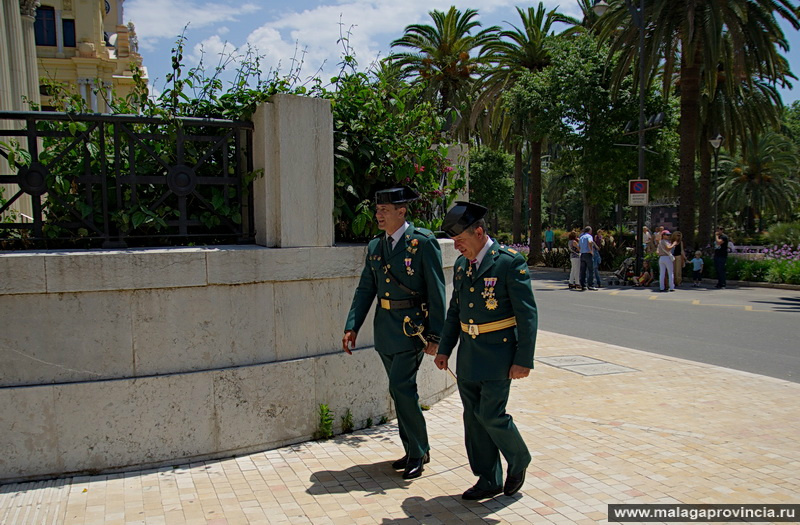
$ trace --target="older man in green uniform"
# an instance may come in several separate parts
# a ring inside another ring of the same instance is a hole
[[[431,460],[425,420],[420,407],[416,381],[417,371],[425,353],[436,355],[444,320],[445,289],[441,253],[438,242],[429,230],[418,228],[406,221],[407,204],[418,197],[412,190],[402,187],[376,192],[376,216],[379,228],[384,231],[368,244],[366,263],[353,299],[342,341],[343,350],[350,355],[358,333],[377,295],[378,303],[374,318],[375,347],[381,358],[389,379],[390,394],[395,403],[400,437],[406,454],[392,464],[395,469],[402,470],[404,480],[420,477],[426,463]]]
[[[490,498],[502,492],[511,497],[522,487],[531,457],[526,445],[511,417],[506,412],[511,380],[527,377],[532,369],[537,327],[537,310],[532,290],[526,259],[514,250],[500,245],[487,235],[484,217],[487,208],[471,203],[459,202],[446,214],[442,228],[454,241],[454,246],[462,255],[456,259],[454,270],[454,289],[435,362],[438,368],[447,370],[449,358],[456,344],[460,342],[457,363],[458,386],[463,403],[466,447],[472,472],[479,477],[477,484],[464,492],[462,498],[468,500]],[[504,485],[500,457],[501,452],[508,464],[507,476]]]

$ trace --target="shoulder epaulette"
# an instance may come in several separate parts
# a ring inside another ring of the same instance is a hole
[[[432,232],[428,229],[415,227],[415,233],[417,233],[425,237],[430,238],[434,236]]]
[[[513,257],[519,254],[520,252],[504,245],[500,245],[500,253],[505,253],[503,254],[509,255]]]

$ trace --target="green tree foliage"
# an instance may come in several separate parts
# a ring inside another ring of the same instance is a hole
[[[484,129],[494,129],[501,139],[514,153],[515,167],[515,179],[513,209],[513,240],[521,243],[522,231],[522,208],[525,200],[534,204],[534,209],[538,210],[541,199],[542,178],[541,153],[549,131],[537,129],[547,118],[538,118],[530,106],[532,101],[523,102],[510,96],[498,97],[505,91],[512,91],[525,76],[541,72],[551,64],[550,42],[556,38],[552,27],[558,22],[572,24],[578,22],[553,10],[547,11],[542,1],[536,8],[530,6],[527,10],[517,7],[520,24],[501,32],[498,38],[486,45],[491,66],[482,78],[483,93],[478,97],[477,105],[485,110]],[[529,223],[524,229],[530,231],[529,246],[537,248],[529,250],[529,261],[534,263],[539,261],[541,240],[541,213],[530,213]],[[527,142],[530,161],[528,198],[524,200],[522,173],[522,151]],[[502,99],[501,105],[495,102]]]
[[[411,86],[402,82],[386,83],[382,78],[354,71],[336,79],[336,90],[324,93],[333,103],[335,154],[335,218],[337,238],[341,240],[365,240],[377,233],[377,225],[372,212],[374,191],[404,184],[419,192],[422,198],[412,205],[411,211],[417,223],[435,228],[441,209],[451,202],[456,192],[464,186],[464,170],[447,161],[447,148],[440,145],[441,118],[431,102],[419,102],[423,86]]]
[[[399,66],[404,76],[425,86],[425,93],[428,99],[436,101],[441,115],[447,115],[452,123],[469,109],[469,96],[480,67],[486,63],[486,58],[482,55],[483,47],[494,39],[499,28],[493,27],[479,30],[481,24],[476,19],[478,12],[473,9],[461,11],[452,5],[447,12],[434,10],[429,13],[434,25],[413,24],[406,27],[402,37],[392,42],[392,47],[403,48],[410,50],[391,54],[389,60]]]
[[[649,79],[658,71],[662,79],[662,91],[665,96],[670,95],[679,78],[678,92],[681,100],[679,189],[680,195],[679,220],[687,246],[694,246],[696,180],[695,166],[700,118],[700,101],[702,84],[711,93],[715,92],[717,82],[722,80],[730,90],[740,79],[759,78],[778,83],[783,82],[789,72],[788,63],[778,52],[789,47],[775,15],[785,18],[796,29],[800,28],[797,11],[791,0],[733,0],[722,2],[699,2],[692,0],[655,0],[645,3],[644,21],[641,12],[631,13],[631,2],[610,1],[610,9],[600,20],[601,34],[611,42],[611,54],[619,53],[622,58],[615,69],[615,78],[619,83],[633,71],[638,71],[638,61],[643,59]],[[725,69],[729,73],[721,80],[717,74],[719,66],[725,58],[724,36],[730,34],[733,52]],[[645,50],[639,51],[639,27],[645,28]]]
[[[510,226],[513,189],[513,158],[507,153],[484,146],[470,150],[469,179],[470,200],[489,208],[488,216],[490,229],[495,232]]]
[[[723,157],[720,161],[720,168],[723,174],[719,197],[720,206],[729,213],[738,214],[741,222],[748,233],[754,231],[758,219],[759,230],[765,227],[764,214],[775,214],[778,219],[789,218],[800,200],[800,181],[797,176],[797,168],[800,163],[798,152],[789,139],[775,132],[767,132],[757,137],[753,137],[744,149],[744,157],[740,158]]]
[[[796,100],[789,106],[784,109],[782,123],[782,130],[785,135],[792,140],[795,145],[800,149],[800,100]]]

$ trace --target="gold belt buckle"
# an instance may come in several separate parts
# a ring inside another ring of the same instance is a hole
[[[391,303],[389,299],[380,298],[380,302],[381,308],[388,310],[392,309],[391,308]]]
[[[479,326],[475,324],[471,324],[469,325],[468,326],[468,334],[472,336],[476,336],[480,334],[479,327]]]

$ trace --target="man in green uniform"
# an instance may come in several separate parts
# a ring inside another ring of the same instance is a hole
[[[487,235],[484,217],[487,208],[471,203],[457,202],[444,218],[443,229],[454,241],[454,246],[462,255],[456,259],[454,270],[454,289],[435,362],[438,368],[447,370],[449,358],[456,344],[460,342],[457,363],[458,386],[463,403],[466,447],[471,469],[479,478],[477,484],[463,493],[462,498],[468,500],[490,498],[502,492],[509,496],[515,494],[524,483],[525,471],[531,460],[527,446],[506,410],[511,380],[527,377],[532,369],[537,327],[537,314],[526,259],[516,251],[500,245]],[[504,486],[500,458],[501,452],[509,465]]]
[[[412,190],[402,187],[376,192],[376,216],[379,228],[385,232],[372,239],[368,245],[366,263],[353,299],[342,341],[343,350],[350,355],[356,343],[356,337],[376,297],[378,302],[374,318],[375,348],[379,354],[388,375],[390,392],[396,408],[400,437],[406,454],[392,464],[395,469],[403,470],[403,479],[419,478],[430,457],[426,425],[419,403],[416,380],[417,371],[425,353],[436,355],[444,320],[445,289],[441,253],[438,242],[429,230],[418,228],[406,221],[407,204],[418,197]]]

